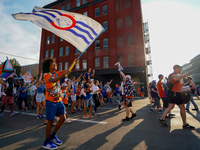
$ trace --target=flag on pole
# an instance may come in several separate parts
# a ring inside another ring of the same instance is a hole
[[[34,80],[31,72],[29,68],[28,70],[22,77],[26,83],[32,82]]]
[[[1,66],[0,69],[0,77],[2,78],[6,78],[11,75],[14,71],[13,67],[8,58],[7,59]]]
[[[30,21],[35,24],[43,28],[52,32],[60,37],[64,39],[76,47],[79,51],[84,52],[93,42],[104,30],[104,29],[101,24],[94,20],[89,17],[82,15],[83,14],[74,13],[66,11],[54,9],[46,9],[39,7],[35,6],[32,12],[33,13],[22,13],[12,14],[13,17],[18,20],[25,20]]]

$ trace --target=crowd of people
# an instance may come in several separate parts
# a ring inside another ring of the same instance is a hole
[[[1,109],[0,116],[5,116],[4,111],[5,107],[10,107],[10,117],[18,114],[12,110],[17,106],[19,115],[23,111],[28,113],[30,109],[36,109],[37,117],[36,119],[40,119],[44,118],[43,112],[46,107],[46,118],[44,124],[46,124],[46,138],[43,144],[43,147],[49,149],[53,149],[57,148],[57,145],[61,145],[63,143],[57,138],[56,133],[64,122],[70,123],[71,121],[68,117],[68,113],[73,114],[79,111],[83,112],[81,117],[84,119],[91,118],[95,115],[99,115],[98,110],[98,106],[102,107],[109,103],[113,104],[112,96],[115,92],[117,98],[118,107],[120,111],[122,105],[126,108],[125,117],[122,121],[128,121],[136,116],[136,114],[132,109],[133,97],[138,96],[144,97],[144,86],[140,88],[135,88],[134,86],[138,82],[133,82],[130,75],[125,75],[122,68],[119,63],[117,64],[119,73],[122,78],[121,84],[115,84],[115,91],[110,86],[113,80],[111,80],[103,85],[100,81],[92,79],[95,75],[95,71],[88,68],[85,74],[81,74],[77,79],[74,75],[69,79],[70,70],[57,71],[57,65],[54,59],[46,59],[43,63],[43,74],[42,72],[37,83],[35,80],[30,83],[22,82],[24,81],[10,77],[6,79],[0,79]],[[195,92],[199,99],[199,86],[194,83],[188,73],[181,75],[181,71],[180,66],[176,65],[175,64],[173,73],[169,75],[167,84],[163,82],[164,77],[162,74],[158,75],[159,82],[153,81],[149,84],[150,106],[149,113],[155,113],[155,107],[157,107],[157,112],[163,115],[159,118],[159,122],[166,127],[168,126],[165,121],[166,117],[174,116],[171,111],[176,103],[180,109],[184,129],[196,129],[186,122],[186,115],[185,111],[189,111],[190,101],[194,106],[194,111],[199,111],[198,107],[193,99]],[[185,107],[183,99],[180,93],[182,85],[180,79],[187,78],[187,86],[191,88],[190,98]],[[57,121],[53,132],[51,132],[54,121],[55,117]],[[160,100],[162,98],[163,106],[161,108]],[[73,61],[76,63],[78,58]]]

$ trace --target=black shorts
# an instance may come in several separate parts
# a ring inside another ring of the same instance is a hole
[[[76,100],[79,100],[81,97],[80,96],[76,96]]]
[[[68,104],[64,104],[65,107],[68,107]]]
[[[184,102],[181,96],[181,93],[179,92],[170,92],[169,95],[169,103],[180,105],[185,103]]]
[[[125,106],[130,107],[132,107],[132,99],[130,98],[126,98],[125,100],[125,104],[124,102]]]
[[[163,97],[161,98],[163,102],[163,108],[167,108],[168,107],[169,99],[168,97]]]

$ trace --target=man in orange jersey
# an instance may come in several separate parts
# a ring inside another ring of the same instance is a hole
[[[162,99],[163,103],[163,111],[165,111],[165,110],[168,106],[169,97],[168,96],[168,92],[166,84],[162,82],[162,81],[164,77],[162,74],[160,74],[158,75],[159,81],[157,82],[157,86],[159,97]],[[170,113],[169,112],[168,117],[172,116],[175,116],[175,114],[173,114]]]
[[[48,149],[55,149],[59,147],[56,145],[61,145],[62,143],[63,142],[59,140],[56,135],[57,132],[65,120],[64,113],[65,115],[65,107],[62,101],[61,93],[60,84],[59,80],[65,76],[65,75],[70,73],[69,69],[61,72],[62,71],[56,71],[57,69],[57,65],[54,59],[50,58],[51,59],[46,59],[43,63],[43,69],[44,77],[46,88],[47,90],[45,94],[46,106],[46,118],[48,121],[46,128],[46,139],[43,144],[43,148]],[[60,118],[55,127],[51,135],[51,131],[55,116],[57,116]],[[75,61],[76,63],[78,59],[75,59]]]
[[[171,87],[168,92],[169,92],[169,105],[167,109],[166,108],[162,116],[159,120],[159,121],[162,125],[166,127],[168,126],[165,121],[165,118],[170,111],[174,108],[175,104],[177,104],[180,109],[180,111],[183,123],[183,129],[195,129],[195,127],[189,125],[186,121],[186,117],[185,106],[182,99],[181,94],[180,92],[182,87],[181,82],[180,80],[188,76],[189,74],[190,73],[186,73],[182,75],[180,74],[181,72],[181,67],[178,65],[176,65],[173,67],[174,71],[172,74],[170,74],[168,79],[171,84]]]

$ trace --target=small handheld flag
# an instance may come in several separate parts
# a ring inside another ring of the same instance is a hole
[[[29,83],[33,81],[33,77],[31,73],[30,68],[22,77],[26,83]]]

